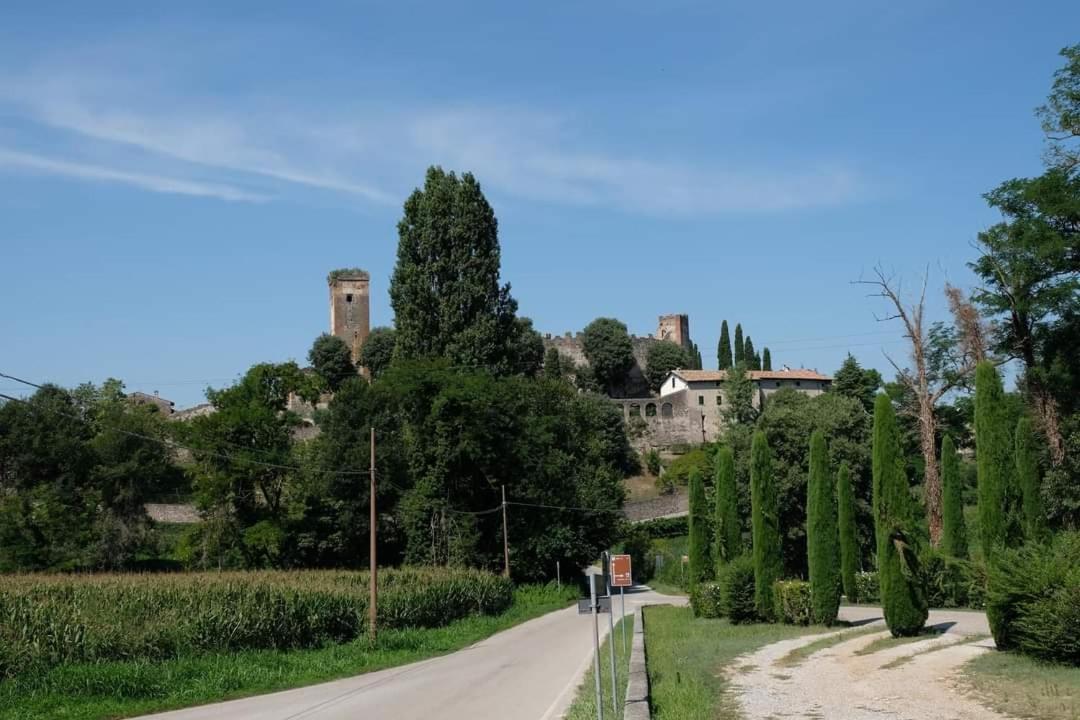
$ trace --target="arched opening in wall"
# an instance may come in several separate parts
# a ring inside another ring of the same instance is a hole
[[[629,406],[629,413],[631,417],[641,417],[641,408],[640,404],[636,403],[631,403]]]
[[[657,409],[655,403],[648,403],[645,407],[645,417],[655,417],[657,413]]]
[[[671,403],[666,402],[661,405],[661,417],[668,418],[673,418],[673,407]]]

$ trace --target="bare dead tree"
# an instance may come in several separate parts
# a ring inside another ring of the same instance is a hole
[[[988,339],[990,331],[978,310],[968,296],[960,289],[946,282],[944,292],[956,327],[959,333],[959,344],[962,356],[965,362],[977,363],[989,358]]]
[[[904,336],[910,344],[911,368],[903,368],[886,352],[885,357],[896,371],[899,379],[915,397],[914,407],[901,409],[915,418],[919,426],[920,445],[925,467],[924,483],[925,499],[931,541],[934,546],[939,545],[942,534],[942,489],[936,449],[936,434],[937,426],[935,408],[941,398],[972,373],[977,363],[973,354],[967,353],[954,370],[948,373],[933,372],[932,355],[925,318],[925,300],[929,271],[924,272],[917,300],[910,304],[905,303],[901,294],[901,284],[894,276],[886,274],[880,265],[873,268],[874,278],[855,281],[856,284],[868,285],[876,289],[869,296],[884,298],[892,308],[887,315],[874,317],[880,322],[900,320],[904,329]]]

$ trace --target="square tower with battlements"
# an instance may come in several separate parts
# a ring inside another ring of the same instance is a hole
[[[660,316],[658,322],[657,339],[673,342],[689,351],[692,347],[689,330],[689,319],[687,314],[672,314]]]
[[[370,320],[369,291],[370,277],[367,272],[359,269],[342,269],[333,271],[328,276],[330,311],[330,332],[344,341],[350,348],[352,361],[359,366],[360,351],[370,332]]]

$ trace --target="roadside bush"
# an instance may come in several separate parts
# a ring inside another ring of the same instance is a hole
[[[812,597],[811,586],[809,582],[798,580],[789,580],[787,581],[777,581],[773,587],[775,610],[777,620],[786,624],[797,625],[810,625],[812,618]]]
[[[688,522],[688,516],[668,518],[661,518],[635,523],[635,527],[642,528],[651,539],[687,536],[689,533]]]
[[[69,662],[123,660],[156,660],[214,652],[229,652],[251,649],[300,649],[351,640],[365,632],[368,594],[367,573],[335,571],[265,572],[66,576],[17,575],[0,578],[0,679]],[[512,584],[507,578],[475,570],[436,568],[406,568],[380,571],[379,623],[383,628],[436,627],[472,614],[496,614],[512,603]]]
[[[745,553],[722,567],[718,581],[720,597],[719,602],[720,615],[728,618],[734,624],[755,622],[759,617],[755,607],[755,585],[754,562],[751,555]]]
[[[988,571],[986,610],[992,633],[999,649],[1014,649],[1044,660],[1080,665],[1080,532],[1066,532],[1056,537],[1050,546],[1029,545],[1017,550],[1006,550],[999,553]]]
[[[880,602],[880,588],[877,571],[860,571],[855,574],[858,602],[871,604]]]
[[[657,450],[651,449],[644,455],[644,463],[647,469],[650,474],[657,477],[660,475],[662,465],[660,456]]]
[[[983,565],[967,560],[953,557],[935,549],[929,549],[924,552],[921,562],[926,581],[927,596],[929,605],[936,608],[966,608],[981,609],[985,603],[986,572]]]
[[[627,524],[624,532],[622,541],[619,548],[620,552],[630,555],[634,582],[645,583],[652,577],[654,566],[653,558],[651,556],[652,542],[647,530],[643,528],[638,524]]]
[[[723,616],[722,609],[722,592],[720,582],[704,582],[697,585],[691,592],[690,601],[695,617],[704,618],[719,618]]]

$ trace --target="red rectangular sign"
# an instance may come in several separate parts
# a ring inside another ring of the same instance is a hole
[[[611,583],[612,587],[628,587],[632,586],[631,555],[613,555],[611,558]]]

